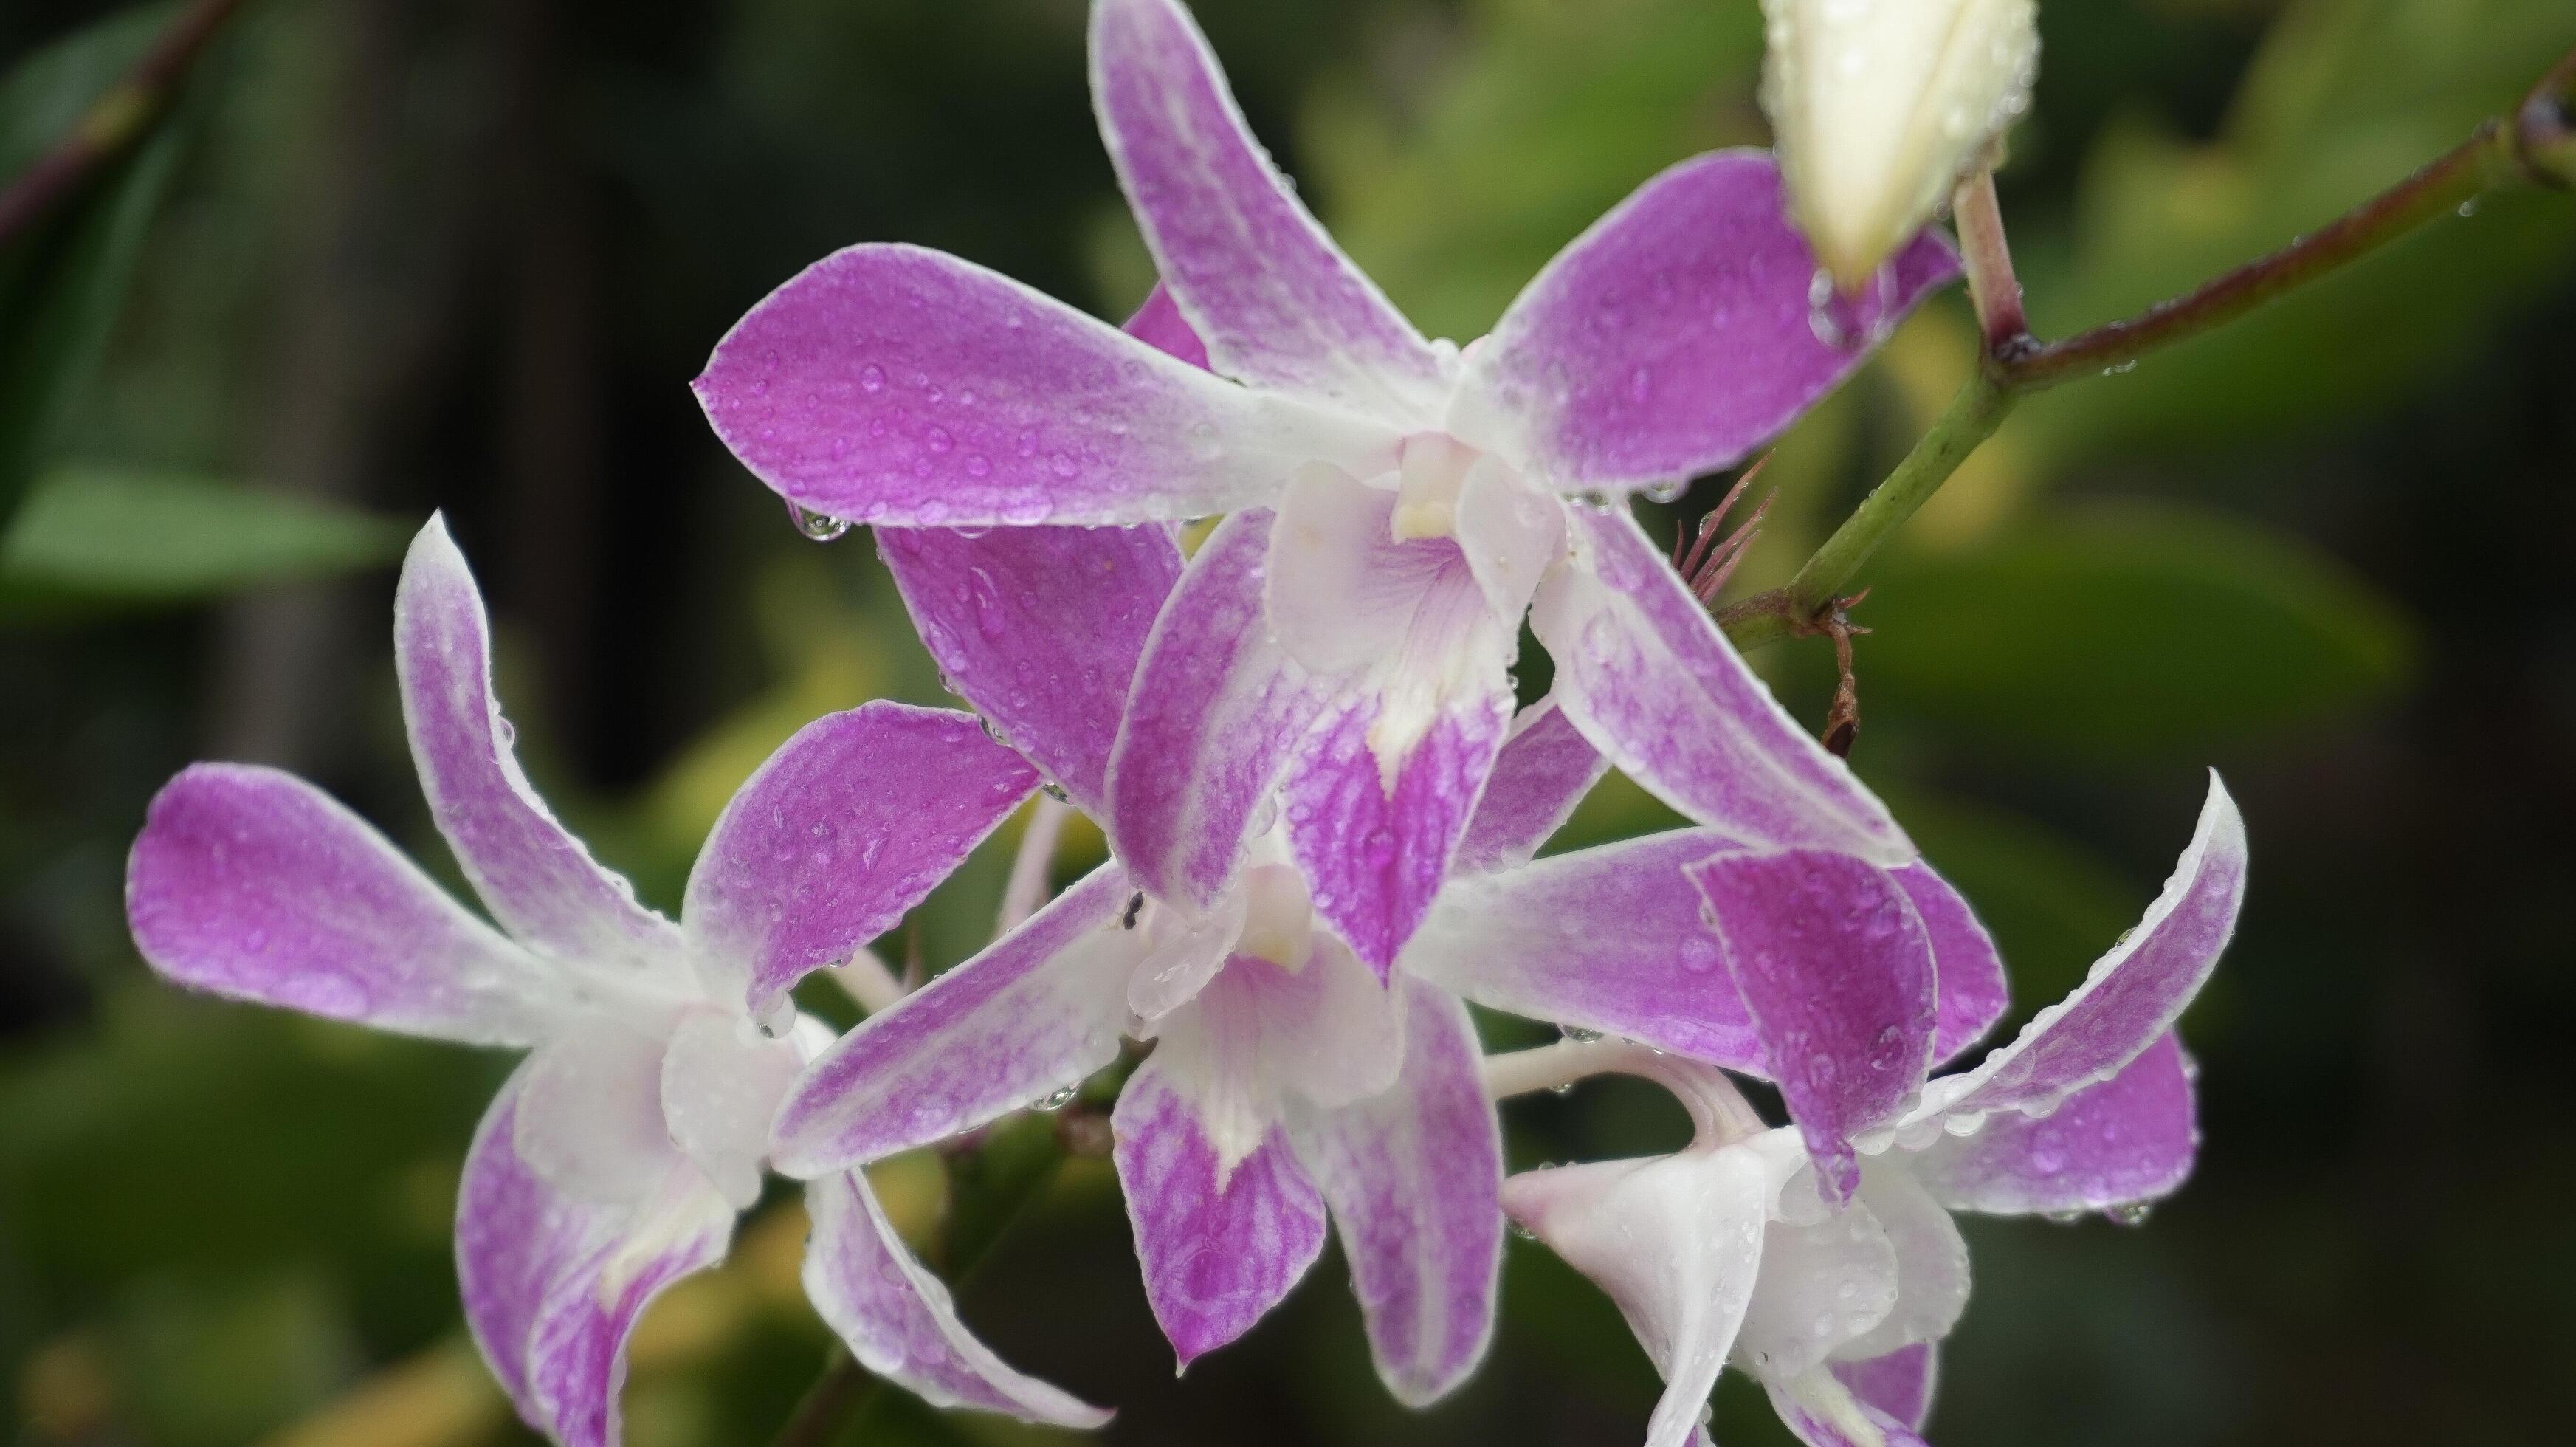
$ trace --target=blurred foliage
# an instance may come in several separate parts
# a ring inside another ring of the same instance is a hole
[[[709,438],[683,384],[740,310],[813,257],[863,238],[941,245],[1111,315],[1151,280],[1089,125],[1078,0],[668,0],[649,6],[253,0],[153,137],[0,252],[0,519],[0,600],[0,1409],[25,1443],[442,1447],[526,1441],[459,1335],[446,1231],[460,1152],[504,1061],[176,996],[149,979],[121,935],[122,852],[160,780],[206,753],[267,758],[315,775],[455,878],[422,813],[391,698],[383,576],[407,520],[444,508],[495,600],[504,695],[540,789],[653,901],[673,905],[707,823],[741,777],[806,719],[872,697],[944,697],[865,543],[813,549]],[[2261,857],[2245,936],[2188,1032],[2207,1065],[2204,1169],[2151,1232],[1996,1223],[1974,1230],[1979,1296],[1948,1357],[1936,1439],[1984,1443],[2553,1441],[2576,1260],[2549,1208],[2576,1179],[2564,817],[2576,806],[2576,617],[2558,591],[2576,534],[2576,206],[2499,196],[2314,290],[2138,367],[2035,399],[1949,485],[1867,577],[1859,765],[2002,941],[2023,1014],[2061,994],[2153,894],[2212,761],[2246,800]],[[2109,0],[2043,7],[2048,64],[2002,186],[2035,322],[2056,334],[2137,309],[2311,228],[2453,144],[2576,40],[2565,0]],[[1478,335],[1545,259],[1643,178],[1700,148],[1762,144],[1753,0],[1207,0],[1199,9],[1254,121],[1354,253],[1432,334]],[[1248,1340],[1177,1380],[1147,1315],[1106,1169],[1076,1162],[960,1298],[1007,1358],[1121,1408],[1120,1443],[1632,1441],[1655,1382],[1608,1302],[1544,1251],[1513,1244],[1495,1361],[1454,1403],[1417,1415],[1385,1400],[1334,1259]],[[733,1262],[657,1307],[637,1345],[628,1417],[636,1447],[759,1441],[796,1399],[825,1346],[793,1283],[803,1217],[785,1188],[743,1227]],[[1973,358],[1964,306],[1932,304],[1773,454],[1774,509],[1737,588],[1776,584],[1942,407]],[[138,54],[169,8],[37,0],[0,11],[0,177],[16,173]],[[1669,1148],[1683,1124],[1651,1090],[1612,1081],[1509,1113],[1515,1164]],[[1010,829],[880,948],[943,968],[988,934]],[[1670,825],[1671,812],[1614,775],[1551,847],[1568,849]],[[871,1441],[1000,1444],[1047,1435],[896,1402]],[[944,1209],[936,1167],[916,1158],[879,1177],[896,1219],[927,1235]],[[1829,681],[1822,646],[1793,642],[1758,660],[1809,718]],[[1720,1441],[1781,1442],[1759,1395],[1732,1381],[1716,1402]],[[1102,856],[1087,825],[1058,854],[1060,879]],[[1683,528],[1722,490],[1711,481],[1652,522]],[[1537,1038],[1528,1023],[1485,1017],[1494,1044]]]

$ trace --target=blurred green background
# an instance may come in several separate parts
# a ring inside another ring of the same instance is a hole
[[[145,144],[0,253],[0,1412],[18,1443],[432,1447],[524,1441],[461,1338],[446,1238],[460,1151],[506,1060],[182,997],[148,978],[121,925],[122,855],[153,789],[191,758],[265,759],[312,774],[450,874],[411,779],[387,657],[391,558],[430,509],[446,509],[498,613],[505,690],[532,774],[601,851],[666,906],[730,786],[803,719],[874,696],[942,697],[863,535],[818,549],[711,439],[684,385],[736,315],[804,263],[850,241],[897,238],[950,249],[1113,317],[1150,281],[1087,112],[1080,0],[248,0]],[[1978,1291],[1949,1351],[1932,1435],[1951,1444],[2564,1442],[2576,1338],[2576,1129],[2576,843],[2576,201],[2502,195],[2247,323],[2026,406],[1903,535],[1860,613],[1861,766],[2003,938],[2025,1009],[2065,990],[2155,891],[2215,763],[2246,805],[2258,864],[2243,934],[2185,1030],[2204,1067],[2202,1168],[2147,1230],[1972,1221]],[[2576,42],[2567,0],[2053,0],[2038,98],[2001,183],[2037,326],[2054,334],[2127,312],[2312,227],[2451,145]],[[1250,116],[1351,250],[1432,333],[1474,337],[1552,250],[1646,175],[1700,148],[1762,142],[1755,0],[1202,0]],[[1655,1381],[1606,1302],[1539,1250],[1514,1242],[1494,1360],[1456,1400],[1417,1416],[1383,1397],[1332,1259],[1253,1336],[1177,1381],[1145,1310],[1106,1169],[1076,1164],[964,1293],[968,1316],[1014,1361],[1121,1409],[1112,1443],[1629,1443]],[[637,1447],[765,1441],[820,1360],[825,1340],[795,1296],[800,1217],[780,1190],[724,1272],[677,1291],[644,1326],[628,1406]],[[1773,519],[1736,587],[1776,583],[1930,419],[1969,365],[1971,326],[1956,295],[1934,304],[1779,449]],[[171,8],[12,0],[0,14],[0,178],[16,173],[139,53]],[[1653,1093],[1606,1084],[1509,1112],[1517,1163],[1659,1148],[1683,1126]],[[1002,860],[983,858],[920,911],[919,946],[935,967],[970,953],[991,921]],[[885,1443],[1016,1443],[1047,1434],[907,1410],[883,1425]],[[1804,716],[1820,716],[1829,655],[1812,640],[1761,656]],[[1614,779],[1562,843],[1637,833],[1664,817]],[[1717,1425],[1729,1445],[1784,1441],[1755,1394],[1730,1380]],[[888,1190],[914,1222],[935,1215],[935,1176],[897,1167]]]

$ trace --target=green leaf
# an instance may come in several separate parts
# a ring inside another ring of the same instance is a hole
[[[400,522],[342,506],[194,476],[82,467],[54,471],[36,488],[0,546],[0,617],[37,615],[103,607],[173,604],[215,596],[256,584],[329,575],[388,562],[399,554],[407,531]]]
[[[1908,556],[1885,569],[1864,614],[1876,631],[1859,645],[1861,693],[1867,709],[1952,729],[1981,745],[2080,757],[2198,757],[2218,745],[2316,725],[2390,690],[2406,676],[2412,651],[2411,628],[2397,608],[2336,561],[2298,542],[2210,512],[2124,503],[2058,510],[1967,551]]]
[[[138,148],[76,189],[55,212],[0,246],[0,523],[4,525],[25,494],[71,407],[95,368],[139,263],[143,243],[178,166],[185,127],[165,118]],[[159,30],[166,10],[143,7],[93,25],[27,60],[0,83],[0,175],[14,176],[77,122],[84,108],[131,66]]]

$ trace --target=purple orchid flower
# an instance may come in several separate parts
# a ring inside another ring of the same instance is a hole
[[[470,1330],[524,1419],[564,1447],[605,1447],[618,1441],[625,1341],[651,1299],[671,1282],[723,1259],[737,1214],[757,1201],[775,1104],[832,1032],[794,1009],[785,991],[810,970],[846,960],[915,905],[1034,789],[1036,775],[964,715],[877,703],[811,723],[761,766],[722,812],[689,877],[681,922],[648,911],[555,820],[522,776],[492,690],[488,625],[476,585],[441,521],[434,517],[411,546],[396,599],[396,655],[409,735],[434,820],[499,929],[463,909],[357,816],[304,781],[265,767],[203,763],[181,773],[155,798],[128,865],[128,916],[141,953],[162,975],[189,987],[404,1033],[531,1051],[486,1112],[465,1165],[456,1227],[460,1284]],[[966,1332],[944,1287],[914,1262],[856,1171],[808,1186],[814,1234],[803,1277],[814,1304],[864,1364],[932,1401],[1078,1427],[1107,1415],[1009,1368]]]
[[[1738,840],[1838,850],[1897,867],[1914,851],[1885,809],[1770,699],[1625,512],[1568,505],[1683,479],[1736,462],[1849,373],[1863,354],[1826,336],[1872,337],[1957,269],[1947,245],[1928,234],[1901,251],[1842,326],[1815,326],[1809,299],[1816,260],[1784,212],[1778,171],[1765,153],[1724,151],[1684,162],[1646,184],[1549,263],[1485,339],[1466,349],[1424,339],[1334,245],[1252,138],[1202,37],[1176,0],[1096,0],[1091,31],[1094,100],[1107,145],[1169,293],[1163,350],[966,262],[908,246],[863,244],[826,258],[761,302],[719,345],[695,388],[717,433],[756,475],[802,509],[891,528],[1136,524],[1233,511],[1189,563],[1155,622],[1095,794],[1120,859],[1158,903],[1193,916],[1217,911],[1275,810],[1286,855],[1304,872],[1317,916],[1383,980],[1429,910],[1474,817],[1512,719],[1511,666],[1524,610],[1557,663],[1562,714],[1645,784]],[[1003,617],[1018,585],[987,579]]]
[[[2129,1221],[2188,1177],[2197,1145],[2191,1074],[2173,1026],[2214,967],[2234,927],[2245,883],[2246,843],[2240,814],[2215,778],[2195,836],[2157,902],[2076,990],[1972,1070],[1926,1082],[1919,1071],[1897,1071],[1903,1105],[1864,1125],[1857,1190],[1846,1199],[1828,1190],[1796,1129],[1767,1130],[1721,1074],[1663,1055],[1604,1065],[1662,1079],[1694,1110],[1699,1139],[1677,1156],[1542,1169],[1510,1178],[1503,1197],[1510,1214],[1611,1294],[1668,1384],[1647,1431],[1648,1447],[1675,1447],[1695,1437],[1710,1392],[1729,1361],[1764,1383],[1783,1422],[1811,1447],[1915,1447],[1931,1399],[1936,1345],[1962,1314],[1969,1286],[1967,1253],[1951,1211],[2014,1215],[2105,1211]],[[1822,1004],[1820,1042],[1885,1009],[1875,990]],[[1508,1059],[1494,1065],[1498,1092],[1517,1091]],[[1702,882],[1729,873],[1713,860]]]

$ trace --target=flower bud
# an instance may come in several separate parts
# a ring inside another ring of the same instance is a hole
[[[1858,292],[1885,259],[1928,221],[1963,175],[1985,160],[1988,148],[2026,107],[2037,67],[2036,0],[1764,0],[1768,47],[1761,99],[1772,120],[1795,214],[1826,269],[1846,293]]]

